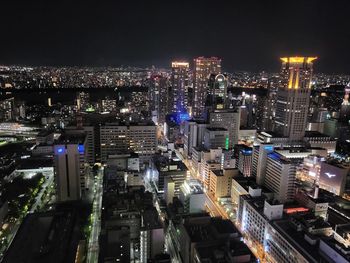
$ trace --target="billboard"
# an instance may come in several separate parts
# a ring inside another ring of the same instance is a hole
[[[343,194],[346,182],[346,178],[348,171],[348,169],[332,164],[324,162],[321,163],[320,175],[319,184],[320,188],[321,188],[338,195],[342,195]]]

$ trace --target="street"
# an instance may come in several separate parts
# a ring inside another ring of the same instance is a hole
[[[223,207],[215,200],[213,196],[209,195],[209,194],[206,190],[205,193],[206,197],[206,201],[205,205],[207,210],[211,216],[220,216],[224,219],[230,219],[233,223],[241,233],[244,238],[245,243],[249,248],[256,258],[260,260],[260,262],[265,262],[264,259],[264,255],[257,250],[256,247],[252,241],[242,232],[240,227],[237,225],[235,221],[231,219],[230,218]],[[181,153],[177,150],[175,150],[175,152],[178,158],[183,161],[187,168],[190,172],[191,176],[191,178],[196,179],[198,179],[194,171],[190,166],[188,160],[183,157]]]
[[[103,167],[101,167],[98,171],[98,173],[96,177],[95,191],[92,212],[92,222],[90,235],[88,245],[87,262],[89,263],[93,263],[98,262],[99,248],[99,237],[101,225],[102,198],[103,196]]]

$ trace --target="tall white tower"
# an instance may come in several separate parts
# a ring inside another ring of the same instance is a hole
[[[278,89],[276,96],[275,131],[281,135],[288,137],[292,141],[302,140],[305,134],[311,89],[312,67],[313,61],[317,59],[316,57],[285,57],[280,59],[282,60],[281,84]]]

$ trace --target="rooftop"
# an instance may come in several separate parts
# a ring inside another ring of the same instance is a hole
[[[69,253],[68,250],[75,250],[76,248],[72,247],[69,241],[71,238],[73,229],[75,222],[75,211],[64,211],[62,212],[51,212],[28,214],[23,221],[11,245],[6,253],[2,262],[8,263],[17,262],[74,262],[74,257],[69,259],[69,255],[76,255],[73,253]],[[68,241],[63,243],[62,240]]]

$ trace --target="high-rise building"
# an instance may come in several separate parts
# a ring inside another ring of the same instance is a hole
[[[171,84],[170,101],[171,111],[175,113],[182,113],[187,112],[187,91],[189,83],[189,62],[172,62]]]
[[[192,179],[193,180],[188,180],[184,182],[184,183],[180,188],[180,194],[179,198],[183,204],[185,213],[199,213],[204,212],[205,205],[204,207],[206,197],[205,196],[202,186],[198,180]]]
[[[194,74],[193,78],[194,82],[194,108],[193,112],[195,117],[200,117],[204,114],[205,106],[205,102],[207,97],[208,83],[210,75],[213,74],[217,75],[217,74],[221,73],[221,59],[215,57],[207,58],[203,57],[199,57],[194,60],[194,68],[193,72]]]
[[[204,132],[204,136],[203,138],[204,142],[204,146],[206,149],[219,148],[223,148],[228,149],[229,147],[229,133],[226,128],[216,127],[218,128],[212,127],[207,127]]]
[[[232,179],[234,176],[238,176],[238,170],[234,168],[229,168],[231,169],[215,170],[211,170],[210,173],[209,186],[209,190],[210,194],[214,196],[215,199],[219,198],[224,197],[230,196],[231,193]]]
[[[313,62],[317,57],[283,57],[282,60],[281,84],[278,89],[276,96],[275,130],[281,135],[287,137],[292,141],[302,140],[304,136],[308,112],[311,88],[312,68]]]
[[[101,108],[103,112],[112,112],[116,111],[117,107],[117,104],[115,99],[106,98],[101,101]]]
[[[250,177],[252,173],[252,148],[247,146],[243,147],[239,150],[238,164],[238,168],[241,173],[246,177]]]
[[[78,91],[76,100],[77,104],[77,110],[80,111],[84,111],[89,107],[90,99],[90,94],[86,92],[79,92]]]
[[[339,113],[340,120],[345,122],[349,120],[350,116],[350,104],[349,100],[350,94],[350,89],[349,82],[348,86],[345,87],[345,93],[342,104],[341,103],[340,115]]]
[[[145,210],[142,214],[141,218],[140,239],[140,263],[146,263],[155,258],[159,254],[163,252],[164,248],[164,229],[162,224],[159,218],[157,210],[153,207],[152,209]]]
[[[264,183],[266,171],[266,167],[267,155],[272,152],[273,152],[274,149],[273,144],[269,144],[263,143],[259,145],[255,145],[253,148],[252,171],[252,177],[256,177],[256,181],[258,185],[262,185]]]
[[[240,124],[240,109],[238,108],[237,110],[229,109],[215,110],[209,113],[209,121],[210,127],[219,127],[224,128],[228,131],[229,135],[228,140],[228,148],[232,148],[234,145],[238,143],[239,132]]]
[[[202,146],[203,141],[204,137],[204,133],[205,129],[208,125],[208,124],[202,121],[194,120],[190,120],[185,122],[184,133],[184,155],[187,159],[187,157],[191,157],[192,153],[194,147],[198,147]]]
[[[209,78],[207,95],[206,104],[208,104],[209,108],[212,108],[213,110],[218,109],[222,109],[227,107],[227,93],[228,81],[225,75],[221,74],[211,74]]]
[[[70,135],[62,135],[58,144],[54,146],[54,169],[56,184],[56,189],[58,200],[59,202],[79,200],[83,191],[85,190],[85,176],[84,172],[85,156],[85,152],[86,138],[85,134],[78,134]]]
[[[293,200],[295,195],[296,183],[296,173],[297,169],[301,164],[304,158],[311,154],[311,152],[303,151],[276,150],[273,152],[268,154],[266,168],[266,174],[264,184],[269,190],[273,191],[275,195],[275,199],[282,203],[288,202]]]
[[[153,122],[151,123],[132,123],[128,124],[124,123],[108,123],[100,127],[101,162],[106,162],[109,156],[122,153],[129,152],[130,150],[138,154],[140,158],[140,163],[149,160],[151,156],[155,153],[157,145],[157,129]]]
[[[168,90],[169,87],[168,82],[168,78],[164,76],[160,75],[155,75],[151,77],[151,82],[149,90],[149,104],[150,110],[152,114],[152,120],[156,123],[164,123],[166,114],[170,113],[170,111],[168,105],[168,101],[169,97]]]

